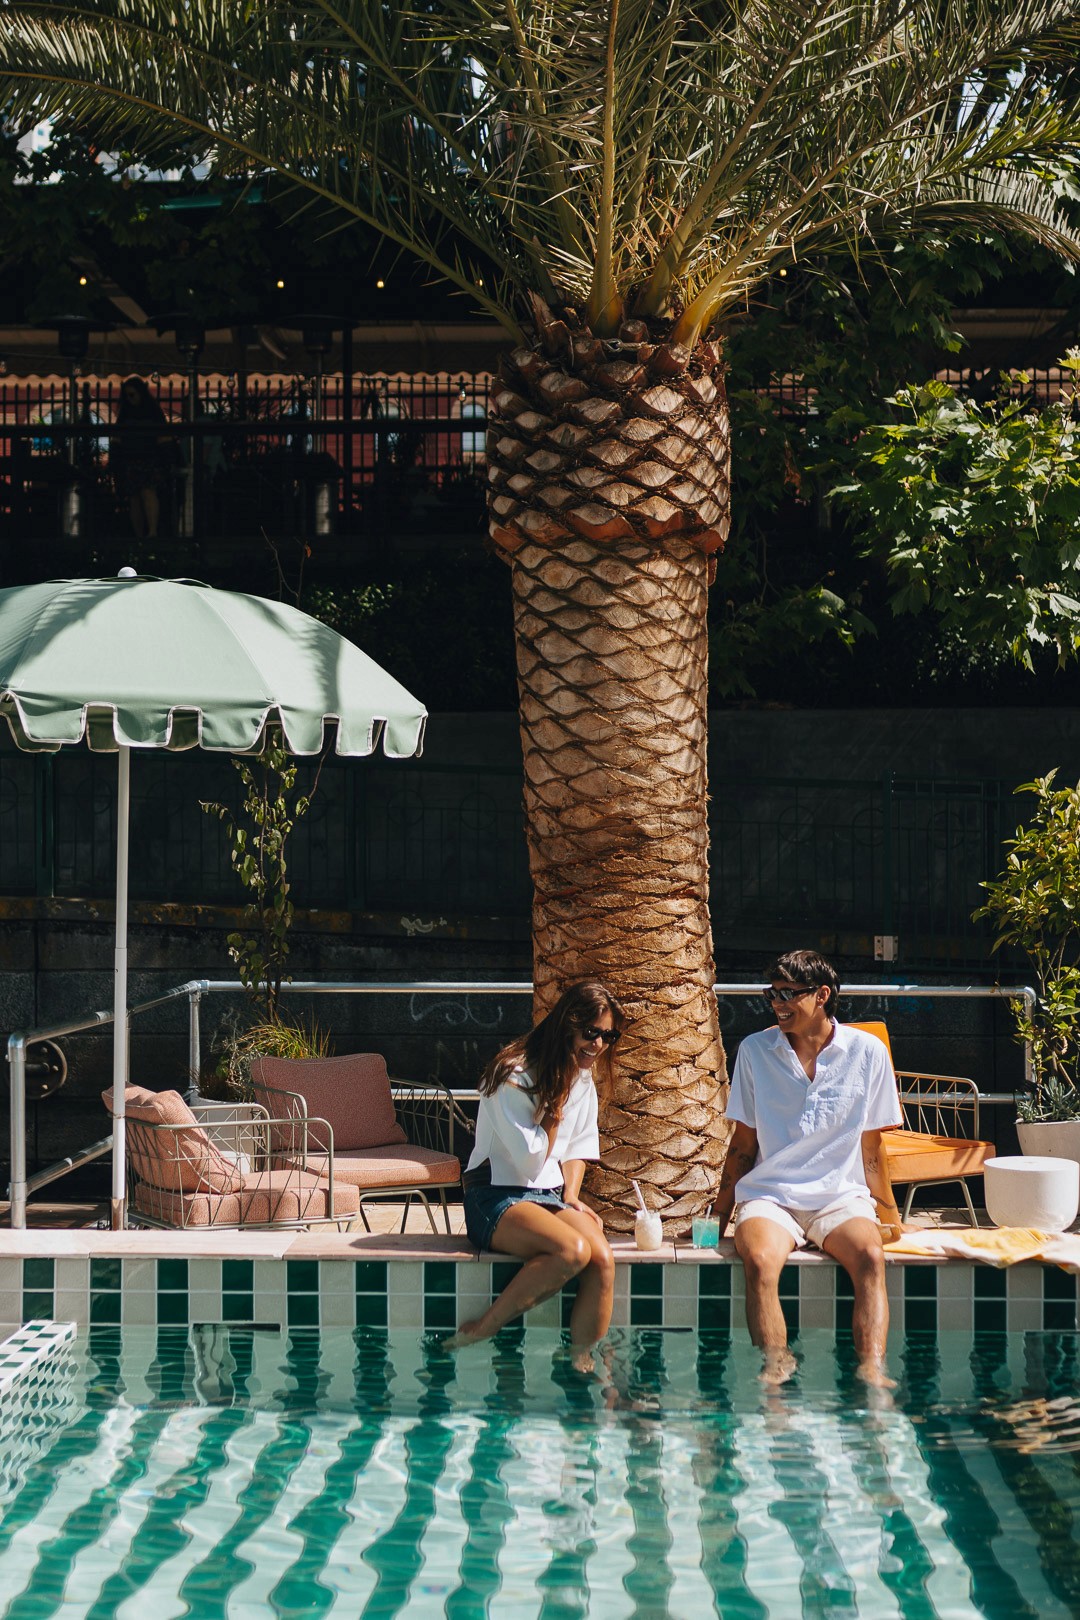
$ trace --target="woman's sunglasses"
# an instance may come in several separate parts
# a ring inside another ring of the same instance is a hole
[[[596,1026],[580,1026],[580,1033],[584,1041],[591,1043],[599,1039],[607,1047],[613,1046],[619,1039],[620,1031],[613,1029],[602,1029]]]

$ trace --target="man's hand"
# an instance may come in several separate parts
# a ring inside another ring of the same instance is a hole
[[[752,1168],[757,1160],[758,1146],[757,1131],[737,1120],[729,1141],[719,1186],[710,1211],[711,1215],[719,1220],[722,1237],[734,1210],[736,1182]]]

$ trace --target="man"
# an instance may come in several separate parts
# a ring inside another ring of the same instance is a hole
[[[895,1079],[886,1046],[871,1034],[838,1024],[834,1017],[840,987],[836,970],[816,952],[798,949],[781,955],[773,965],[764,997],[777,1026],[744,1039],[738,1051],[726,1115],[736,1123],[712,1212],[724,1230],[736,1203],[735,1245],[745,1267],[747,1324],[753,1341],[765,1354],[765,1380],[781,1383],[794,1369],[778,1294],[780,1270],[795,1248],[814,1243],[843,1266],[854,1284],[853,1331],[860,1375],[873,1384],[888,1385],[883,1366],[888,1322],[883,1243],[900,1235],[901,1227],[881,1142],[882,1132],[902,1123]]]

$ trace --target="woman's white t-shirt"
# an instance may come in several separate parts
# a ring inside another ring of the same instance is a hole
[[[590,1071],[581,1068],[574,1077],[550,1153],[546,1131],[539,1126],[526,1072],[519,1067],[493,1094],[480,1098],[476,1131],[476,1144],[466,1169],[472,1170],[490,1159],[492,1185],[537,1188],[557,1188],[563,1181],[561,1165],[566,1160],[600,1158],[597,1095]]]

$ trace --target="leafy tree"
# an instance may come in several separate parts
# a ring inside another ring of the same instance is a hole
[[[1078,124],[1069,73],[1080,32],[1080,0],[789,0],[789,4],[624,0],[586,7],[574,0],[432,0],[394,8],[368,0],[189,0],[94,0],[93,6],[9,1],[0,14],[0,90],[17,120],[50,111],[108,141],[142,149],[184,131],[195,153],[211,152],[222,173],[279,172],[319,205],[376,229],[503,322],[510,344],[488,437],[490,537],[511,564],[534,907],[535,977],[541,1010],[567,981],[589,971],[608,978],[631,1012],[617,1092],[605,1111],[605,1167],[592,1186],[627,1226],[629,1177],[649,1182],[654,1206],[685,1217],[708,1197],[723,1150],[719,1118],[725,1076],[714,1001],[707,896],[705,737],[708,585],[729,527],[729,425],[721,328],[770,277],[829,250],[864,259],[890,241],[1009,227],[1065,257],[1080,249],[1047,177],[1075,151]],[[1065,63],[1059,95],[1047,94],[1047,64]]]
[[[1016,792],[1034,794],[1035,804],[1031,822],[1005,843],[1008,853],[1005,869],[995,880],[982,883],[988,899],[972,916],[991,920],[999,931],[993,949],[1008,943],[1024,950],[1035,972],[1036,1005],[1030,1010],[1021,1002],[1012,1003],[1018,1041],[1030,1045],[1032,1056],[1032,1088],[1017,1101],[1024,1120],[1080,1118],[1080,794],[1080,786],[1055,788],[1056,770],[1045,777],[1020,786]]]
[[[1071,351],[1062,364],[1075,380],[1058,402],[1038,411],[1025,394],[1023,374],[1003,377],[998,398],[984,405],[962,397],[945,384],[933,381],[901,390],[894,401],[901,420],[869,427],[859,442],[858,479],[834,491],[861,520],[867,552],[882,561],[891,578],[893,611],[905,615],[932,609],[939,620],[969,644],[1005,647],[1030,670],[1033,650],[1052,645],[1061,664],[1080,649],[1080,351]]]

